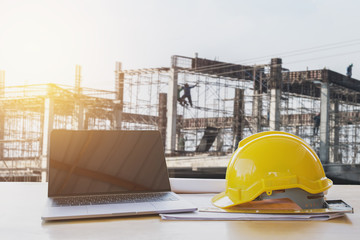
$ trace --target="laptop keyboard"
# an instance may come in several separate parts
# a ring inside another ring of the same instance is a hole
[[[82,196],[60,197],[53,198],[53,206],[71,206],[92,205],[110,204],[125,203],[151,202],[171,201],[175,201],[179,199],[172,194],[165,192],[159,193],[149,193],[127,194],[120,194],[102,195]]]

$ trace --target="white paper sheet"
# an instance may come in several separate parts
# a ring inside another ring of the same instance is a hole
[[[293,221],[316,220],[327,220],[344,216],[344,213],[337,213],[305,214],[278,214],[236,213],[212,212],[195,211],[197,212],[166,214],[159,214],[163,220],[244,220],[249,221],[253,220],[260,221]],[[211,202],[211,198],[217,193],[224,191],[226,186],[226,182],[225,179],[201,179],[179,178],[170,178],[171,190],[177,193],[188,193],[181,195],[200,209],[214,208]]]
[[[292,215],[286,214],[255,214],[233,213],[224,213],[204,212],[200,212],[196,212],[188,213],[164,214],[159,214],[163,220],[208,220],[206,221],[213,220],[232,220],[255,221],[304,221],[315,220],[322,221],[340,217],[345,215],[342,213],[324,214],[308,215],[310,214],[305,215],[301,214]]]
[[[227,220],[266,221],[293,221],[316,220],[323,221],[344,216],[344,213],[335,213],[313,214],[260,214],[256,213],[252,214],[246,213],[235,213],[213,212],[209,212],[198,211],[194,212],[186,213],[162,214],[159,214],[163,220],[204,220],[208,221],[215,220]],[[182,194],[181,196],[192,203],[201,210],[201,209],[216,208],[211,204],[211,198],[216,194]]]

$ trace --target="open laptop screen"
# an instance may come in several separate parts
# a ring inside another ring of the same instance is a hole
[[[67,130],[53,130],[51,134],[50,145],[49,179],[48,192],[49,197],[58,196],[111,193],[130,192],[170,191],[170,187],[162,143],[159,131],[120,131],[116,130],[112,131],[92,130],[77,131]]]

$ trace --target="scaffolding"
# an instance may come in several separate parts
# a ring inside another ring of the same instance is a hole
[[[172,56],[170,68],[145,69],[122,71],[125,76],[126,83],[123,89],[127,89],[128,95],[124,93],[124,99],[129,99],[127,111],[155,116],[159,115],[158,106],[160,93],[173,95],[167,97],[167,125],[171,124],[171,111],[175,112],[172,108],[176,108],[174,143],[172,147],[168,140],[165,145],[168,155],[194,155],[203,153],[202,149],[206,149],[207,154],[215,154],[220,155],[233,152],[240,140],[252,134],[263,131],[274,130],[285,131],[299,136],[311,145],[322,159],[323,163],[359,163],[359,126],[360,122],[359,113],[360,100],[358,80],[349,79],[345,76],[327,69],[292,72],[282,67],[281,59],[273,59],[269,64],[246,66],[203,59],[196,57]],[[181,105],[178,99],[184,93],[178,91],[186,84],[197,87],[191,89],[193,107],[186,105]],[[318,134],[314,134],[314,118],[317,113],[321,113],[322,123]],[[156,128],[160,126],[147,121],[147,125],[133,125],[134,128],[140,127]],[[171,135],[171,131],[167,128],[166,135]],[[171,83],[176,81],[176,86],[171,87]],[[320,95],[326,95],[323,100]],[[211,144],[210,148],[203,146]]]
[[[318,154],[323,163],[360,164],[360,133],[360,82],[327,69],[292,72],[283,68],[281,59],[271,59],[270,63],[247,66],[204,59],[196,57],[172,56],[170,67],[130,70],[122,70],[121,62],[115,65],[115,92],[81,87],[81,66],[76,67],[75,87],[51,84],[5,87],[5,77],[2,71],[0,77],[0,181],[46,181],[50,135],[51,129],[121,129],[125,130],[156,129],[161,132],[167,156],[189,156],[203,158],[204,155],[227,155],[236,150],[239,140],[258,132],[272,130],[285,131],[299,136],[311,145]],[[188,99],[180,100],[184,93],[185,83],[191,87],[192,107]],[[319,112],[321,117],[318,135],[314,133],[314,117]]]
[[[112,99],[116,92],[105,91],[86,88],[80,90],[84,93],[79,95],[79,89],[70,86],[50,84],[43,85],[31,85],[11,87],[7,87],[0,99],[1,108],[0,121],[0,133],[1,137],[0,142],[0,177],[2,181],[40,181],[46,179],[49,139],[49,135],[52,129],[111,129],[112,115],[114,104]]]

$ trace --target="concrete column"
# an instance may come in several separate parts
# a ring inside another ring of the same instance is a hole
[[[299,136],[299,126],[295,126],[294,128],[293,126],[293,131],[295,134],[295,135]]]
[[[352,167],[357,167],[355,166],[356,162],[357,156],[359,152],[359,148],[356,146],[359,146],[355,143],[353,146],[353,151],[354,153],[352,163]],[[357,136],[358,136],[358,127],[355,125],[354,135]],[[341,161],[340,159],[339,163]]]
[[[320,119],[321,117],[320,124],[320,160],[324,163],[328,163],[329,161],[329,123],[330,91],[328,81],[327,69],[322,72],[324,73],[321,85],[320,108]]]
[[[170,70],[171,79],[168,85],[167,106],[167,116],[166,139],[166,145],[165,152],[168,154],[172,154],[175,152],[176,140],[176,133],[177,111],[177,95],[178,77],[178,73],[176,65],[176,56],[172,56],[172,66]]]
[[[184,135],[185,134],[181,133],[180,129],[177,129],[177,135],[176,148],[175,150],[179,152],[183,152],[185,149],[185,140]]]
[[[333,147],[329,157],[329,162],[332,163],[340,163],[341,160],[339,154],[339,129],[340,131],[339,124],[339,102],[336,98],[331,104],[331,109],[333,116],[331,123],[330,141],[331,139],[333,142]]]
[[[167,104],[167,94],[165,93],[160,93],[159,96],[159,104],[158,115],[159,113],[158,120],[158,128],[162,137],[164,148],[165,146],[166,135],[166,131],[167,121],[166,116],[167,108],[166,110]]]
[[[84,129],[87,130],[88,129],[89,119],[90,119],[89,114],[86,110],[84,116],[85,117],[84,124]]]
[[[261,73],[258,80],[256,77],[256,68],[254,68],[253,71],[253,89],[254,87],[253,96],[253,105],[252,110],[253,122],[255,129],[253,129],[257,132],[260,132],[261,130],[261,118],[262,108],[261,89]]]
[[[113,116],[114,116],[112,124],[112,128],[116,130],[121,130],[122,128],[122,121],[123,111],[121,110],[121,106],[118,105],[120,104],[116,104],[114,105]]]
[[[54,100],[51,95],[52,91],[52,86],[48,84],[48,94],[44,101],[43,125],[42,147],[42,164],[41,168],[46,170],[46,172],[42,172],[42,182],[48,181],[48,173],[50,146],[50,135],[53,128],[54,118]]]
[[[4,132],[5,124],[5,112],[3,108],[1,108],[0,111],[0,140],[4,140],[5,130]],[[0,73],[0,101],[2,101],[5,96],[5,71],[1,70]],[[0,145],[0,159],[3,159],[3,151],[4,149],[3,144],[5,144],[1,142]]]
[[[81,90],[81,69],[82,69],[80,65],[76,65],[75,76],[75,89],[77,94],[80,95],[82,91]]]
[[[79,130],[83,130],[84,128],[84,105],[81,100],[82,93],[81,84],[81,71],[82,69],[80,65],[76,65],[75,78],[75,103],[73,119],[72,124],[73,124],[72,129]]]
[[[281,93],[280,89],[271,89],[270,92],[271,96],[270,103],[270,116],[269,123],[270,131],[276,131],[280,130],[280,97]]]
[[[236,88],[235,91],[234,105],[233,130],[234,135],[233,136],[233,142],[234,150],[237,149],[239,143],[243,137],[244,121],[244,89],[240,89]]]
[[[5,72],[6,71],[2,70],[0,72],[0,97],[4,97],[5,95],[4,96],[5,92]]]
[[[224,136],[223,129],[220,128],[218,134],[216,138],[216,151],[218,152],[222,152],[222,148],[224,144]]]
[[[116,62],[115,67],[115,82],[116,98],[114,106],[114,117],[113,128],[116,129],[120,130],[122,127],[122,119],[124,103],[124,76],[125,76],[123,72],[122,71],[122,66],[121,62]]]
[[[84,128],[84,104],[80,102],[82,101],[77,101],[75,108],[76,119],[75,124],[76,124],[75,129],[76,130],[83,130]]]
[[[282,75],[281,73],[282,69],[282,60],[279,58],[273,58],[275,59],[271,59],[270,80],[270,101],[269,126],[271,131],[281,130],[280,129],[280,103],[281,97]]]

